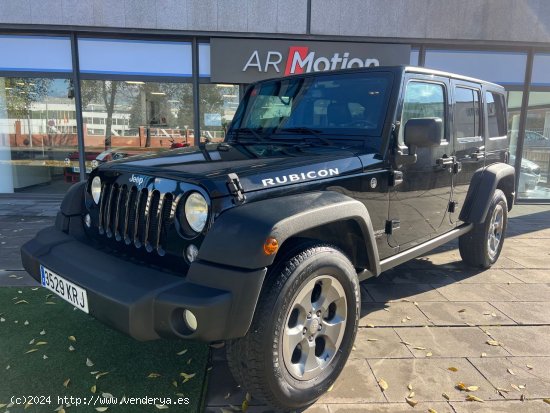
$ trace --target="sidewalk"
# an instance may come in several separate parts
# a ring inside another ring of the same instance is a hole
[[[456,243],[444,246],[433,253],[412,261],[362,285],[362,317],[354,351],[343,373],[331,391],[322,397],[309,412],[405,412],[434,410],[438,412],[548,412],[550,408],[542,399],[550,397],[550,255],[550,206],[515,206],[510,218],[507,237],[501,257],[492,269],[480,272],[469,269],[461,264]],[[0,286],[35,284],[22,270],[18,247],[42,228],[52,224],[56,209],[55,202],[0,199]],[[224,360],[224,350],[213,350],[207,402],[209,413],[241,405],[246,396],[233,381]],[[471,393],[485,402],[464,401],[469,393],[454,388],[459,381],[480,388]],[[266,408],[253,399],[248,412],[267,412]],[[404,399],[412,392],[406,388],[410,383],[417,404],[414,409]],[[377,383],[381,378],[389,384],[383,393]]]

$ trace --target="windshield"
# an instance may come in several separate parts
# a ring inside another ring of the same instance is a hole
[[[290,78],[259,83],[249,90],[237,112],[229,135],[230,139],[240,139],[239,132],[248,132],[251,137],[266,139],[281,139],[307,135],[333,139],[370,140],[372,144],[379,144],[391,87],[392,74],[385,72],[366,73],[333,74],[321,76]]]

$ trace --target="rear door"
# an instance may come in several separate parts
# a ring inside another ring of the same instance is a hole
[[[397,117],[399,124],[398,146],[406,152],[403,136],[406,122],[413,118],[428,118],[437,117],[443,120],[443,134],[440,146],[429,148],[417,148],[417,162],[402,166],[400,169],[403,174],[403,182],[391,189],[388,221],[399,221],[400,228],[392,231],[388,238],[390,245],[403,250],[434,237],[449,229],[446,212],[451,192],[451,175],[447,164],[451,158],[452,146],[450,142],[449,107],[449,80],[443,77],[406,74],[401,109]]]
[[[453,225],[458,224],[458,218],[460,210],[464,203],[471,179],[476,171],[484,167],[486,154],[485,141],[485,120],[482,115],[484,102],[481,85],[475,83],[458,80],[451,80],[452,92],[452,138],[454,146],[454,155],[457,166],[452,174],[453,192],[451,201],[454,205],[454,213],[449,213],[449,217]]]

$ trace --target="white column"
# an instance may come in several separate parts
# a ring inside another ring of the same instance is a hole
[[[9,137],[9,128],[7,107],[5,85],[5,79],[0,76],[0,193],[14,193],[13,178],[13,171],[11,161],[11,149]]]
[[[519,114],[516,114],[512,115],[511,137],[510,146],[510,153],[514,155],[515,155],[516,150],[517,146],[517,142],[519,130],[519,122],[520,116]]]
[[[550,138],[550,112],[546,112],[545,115],[545,119],[543,133],[544,136]]]

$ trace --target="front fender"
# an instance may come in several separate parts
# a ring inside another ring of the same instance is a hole
[[[304,231],[327,224],[352,219],[358,224],[362,232],[369,263],[369,271],[376,275],[380,273],[378,253],[371,221],[366,207],[360,202],[338,192],[326,191],[287,196],[245,204],[229,210],[220,215],[208,233],[199,251],[198,259],[220,264],[250,269],[255,269],[272,265],[276,255],[266,255],[262,249],[268,237],[274,237],[281,246],[289,238]]]

